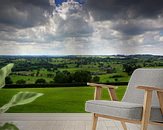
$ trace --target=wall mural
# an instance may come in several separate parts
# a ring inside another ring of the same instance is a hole
[[[132,73],[135,69],[144,67],[147,68],[152,67],[159,68],[163,67],[163,0],[103,0],[1,0],[0,9],[0,68],[1,68],[10,63],[14,63],[14,66],[10,75],[6,79],[6,86],[0,91],[0,95],[5,95],[4,90],[8,92],[8,88],[15,88],[13,92],[9,93],[7,101],[9,100],[10,94],[13,95],[16,91],[30,89],[34,90],[39,93],[45,93],[36,103],[34,102],[28,105],[19,106],[9,110],[9,112],[81,112],[85,112],[84,107],[85,99],[81,99],[80,96],[73,98],[71,96],[79,92],[86,96],[87,100],[91,98],[92,93],[90,88],[85,87],[87,82],[107,83],[120,85],[124,87],[118,90],[119,95],[119,100],[121,100],[126,89],[126,86]],[[67,105],[68,109],[62,108],[62,103],[55,106],[51,105],[58,101],[60,96],[65,97],[62,102],[66,104],[68,97],[70,97],[71,102]],[[0,107],[4,104],[3,96],[0,96]],[[41,106],[42,110],[32,106],[32,105]],[[103,98],[107,98],[107,94],[105,93]],[[52,91],[56,94],[54,95],[50,92]],[[54,88],[56,86],[62,88]],[[53,98],[53,102],[49,98]],[[64,91],[61,93],[58,91]],[[73,106],[73,110],[70,106]]]

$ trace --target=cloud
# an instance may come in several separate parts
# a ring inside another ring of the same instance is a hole
[[[155,30],[159,31],[163,30],[163,25],[161,23],[163,22],[163,18],[159,18],[155,19],[139,19],[119,20],[113,23],[112,27],[113,29],[118,31],[122,33],[123,33],[123,35],[131,36],[138,35],[142,34],[148,31],[157,31]]]
[[[35,1],[29,0],[1,0],[0,11],[0,24],[2,24],[5,26],[10,26],[18,28],[26,28],[36,26],[42,24],[43,24],[47,21],[45,13],[50,12],[50,6],[47,1],[46,3],[45,0],[33,0]]]
[[[45,23],[42,19],[43,24],[39,24],[38,19],[34,20],[34,21],[31,25],[30,21],[31,26],[28,25],[29,21],[29,19],[25,26],[19,22],[17,22],[14,24],[8,24],[5,21],[5,25],[1,23],[0,25],[3,27],[3,31],[1,27],[0,36],[0,54],[35,54],[54,54],[58,55],[65,54],[86,54],[88,49],[89,49],[89,39],[94,31],[88,14],[85,14],[85,11],[83,10],[72,12],[72,9],[70,12],[67,10],[63,8],[63,12],[65,10],[68,12],[59,13],[53,12],[53,15],[47,15]],[[17,15],[18,19],[23,17],[27,17],[25,15],[19,16],[18,12],[16,12],[13,16]],[[31,8],[35,10],[38,6],[32,4]],[[20,22],[24,23],[25,18],[23,18]],[[36,12],[32,10],[31,10],[31,12]],[[44,9],[42,8],[39,7],[39,9]],[[35,18],[32,14],[33,19]],[[27,14],[28,16],[29,12],[29,10]],[[66,17],[61,17],[64,15]],[[45,19],[44,15],[42,18],[44,18]],[[14,18],[9,17],[12,19]],[[10,12],[12,12],[11,9]]]
[[[28,12],[24,11],[25,12],[19,12],[18,10],[14,8],[16,12],[12,15],[14,16],[9,18],[12,20],[12,24],[11,22],[9,27],[5,21],[5,25],[0,24],[3,28],[1,29],[0,36],[1,40],[4,40],[21,42],[22,44],[34,42],[39,43],[51,43],[54,41],[64,41],[64,39],[69,38],[79,37],[87,37],[92,35],[93,31],[94,31],[89,17],[85,12],[84,10],[78,10],[78,8],[77,8],[74,13],[71,8],[71,10],[67,10],[67,8],[61,6],[60,8],[61,10],[61,7],[63,12],[57,13],[59,12],[53,12],[53,15],[47,14],[47,18],[43,15],[38,15],[42,12],[43,14],[43,11],[39,11],[43,8],[39,8],[33,3],[31,6],[30,4],[31,10],[28,9]],[[9,14],[14,11],[11,8],[8,13]],[[13,28],[13,31],[6,31],[10,29],[11,28]],[[5,12],[1,14],[5,15]],[[30,16],[31,18],[31,22],[29,18]],[[41,24],[42,21],[45,24]],[[34,16],[34,12],[35,14],[37,16]],[[29,6],[25,7],[27,8],[28,7],[29,9]],[[17,16],[16,20],[14,17],[16,17]],[[14,24],[14,27],[11,26]],[[26,1],[24,0],[24,4]],[[29,14],[33,14],[31,15],[29,16]],[[21,29],[19,28],[21,25]],[[21,6],[23,9],[22,5]],[[79,6],[74,6],[77,7]],[[14,22],[15,19],[15,24]]]
[[[162,30],[163,28],[162,24],[163,20],[163,1],[161,0],[154,0],[156,1],[150,0],[99,0],[87,0],[85,8],[89,11],[95,21],[112,21],[112,29],[118,31],[124,35],[124,38],[129,38],[133,36],[142,34],[148,31]]]
[[[50,54],[52,55],[73,54],[135,54],[139,53],[142,54],[146,53],[163,54],[161,49],[163,40],[163,17],[161,1],[157,0],[155,1],[147,0],[149,1],[135,0],[87,0],[83,9],[78,6],[71,8],[67,8],[67,6],[61,6],[58,11],[54,11],[54,7],[51,7],[48,0],[2,0],[0,7],[0,54]]]
[[[161,0],[154,0],[156,1],[150,0],[99,0],[87,0],[86,8],[91,11],[96,20],[100,20],[115,19],[122,19],[135,18],[139,18],[143,17],[148,18],[155,18],[162,14],[163,8],[163,1]]]
[[[84,15],[80,15],[76,14],[75,15],[67,16],[67,18],[65,20],[61,19],[56,24],[57,27],[56,28],[57,32],[56,30],[57,35],[61,35],[67,37],[78,37],[87,36],[93,32],[93,28],[90,23],[86,21],[87,20],[82,17]]]

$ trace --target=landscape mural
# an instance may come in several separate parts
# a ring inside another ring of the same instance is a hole
[[[104,0],[43,0],[2,0],[0,6],[0,68],[10,63],[15,63],[10,75],[6,77],[6,85],[0,92],[0,107],[4,104],[16,93],[20,91],[33,91],[45,94],[34,102],[23,106],[17,106],[12,108],[8,112],[56,112],[85,112],[84,107],[85,101],[89,99],[93,99],[93,88],[87,86],[87,82],[104,83],[120,86],[116,91],[119,101],[123,96],[128,82],[133,71],[138,68],[163,68],[163,2],[159,0],[152,1],[152,0]],[[103,99],[109,99],[107,90],[104,90]]]

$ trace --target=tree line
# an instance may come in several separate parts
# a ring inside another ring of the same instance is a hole
[[[74,72],[76,73],[71,73],[68,71],[57,71],[55,76],[54,77],[53,81],[49,82],[52,83],[79,83],[94,82],[99,82],[100,78],[99,76],[92,76],[90,71],[87,71],[81,70],[79,71]],[[36,80],[35,83],[36,84],[46,84],[47,82],[44,78],[40,78]],[[13,84],[13,82],[11,78],[12,77],[6,77],[6,84]],[[21,80],[17,80],[16,83],[17,84],[26,84],[26,81],[23,79],[19,79]]]

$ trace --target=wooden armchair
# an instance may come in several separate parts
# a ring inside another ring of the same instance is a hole
[[[124,129],[125,130],[127,130],[126,122],[127,123],[141,124],[141,130],[147,130],[148,126],[148,124],[155,125],[159,125],[162,129],[163,123],[163,69],[137,69],[133,73],[129,82],[128,87],[124,96],[121,102],[117,101],[117,97],[115,91],[117,87],[110,85],[98,84],[92,83],[88,83],[89,86],[91,86],[95,87],[94,100],[90,100],[86,102],[86,111],[89,112],[93,113],[93,119],[92,130],[96,130],[97,122],[99,117],[107,118],[120,121]],[[107,88],[111,99],[111,101],[100,100],[101,94],[102,92],[102,88]],[[140,91],[143,90],[145,91]]]

